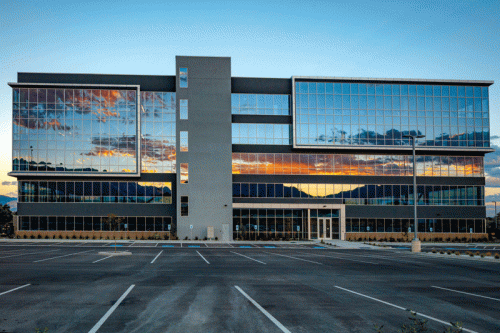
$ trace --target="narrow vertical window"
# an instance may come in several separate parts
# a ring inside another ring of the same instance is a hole
[[[189,209],[188,208],[189,203],[188,198],[188,196],[181,196],[181,216],[188,216]]]
[[[181,184],[187,184],[188,182],[188,163],[182,163],[180,164],[181,180]]]
[[[180,102],[180,119],[185,120],[189,119],[188,118],[188,100],[186,99],[181,99]]]
[[[180,88],[188,88],[188,69],[186,68],[179,68],[179,82]]]
[[[186,131],[180,131],[180,151],[183,152],[188,152],[188,132]]]

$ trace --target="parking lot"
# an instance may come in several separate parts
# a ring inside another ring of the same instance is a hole
[[[500,325],[500,261],[453,260],[449,258],[412,254],[404,249],[343,249],[307,243],[286,243],[278,244],[130,242],[119,243],[118,251],[131,251],[131,256],[99,256],[98,251],[113,251],[113,243],[80,241],[70,242],[4,242],[0,241],[0,332],[34,332],[36,328],[48,327],[49,332],[257,332],[372,332],[374,325],[384,325],[384,332],[396,332],[403,323],[409,323],[407,309],[417,311],[422,319],[427,319],[429,328],[442,331],[447,323],[461,321],[465,332],[497,332]]]

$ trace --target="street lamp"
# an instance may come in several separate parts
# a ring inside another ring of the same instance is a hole
[[[412,241],[412,252],[421,252],[421,243],[418,237],[418,231],[417,208],[417,201],[418,197],[417,196],[416,173],[417,173],[416,169],[415,146],[416,139],[426,137],[423,135],[412,135],[403,135],[403,137],[412,139],[413,166],[413,182],[414,216],[414,238]]]
[[[497,201],[493,201],[495,205],[495,223],[496,229],[498,229],[498,225],[497,212]]]

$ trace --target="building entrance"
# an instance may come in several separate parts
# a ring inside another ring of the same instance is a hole
[[[330,218],[318,218],[318,229],[319,233],[318,238],[321,239],[332,239],[332,219]]]

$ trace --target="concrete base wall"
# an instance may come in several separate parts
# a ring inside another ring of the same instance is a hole
[[[484,238],[488,238],[488,234],[484,233],[475,233],[471,234],[467,233],[418,233],[418,238],[422,241],[441,241],[445,242],[449,241],[453,241],[457,240],[462,242],[465,237],[465,241],[473,240],[474,241],[483,240]],[[395,241],[411,241],[414,237],[413,233],[408,234],[400,233],[385,233],[365,232],[363,233],[346,233],[346,240],[355,241],[361,240],[384,241],[390,242],[392,237]]]
[[[16,237],[22,238],[26,237],[30,239],[33,235],[37,240],[39,237],[44,240],[47,236],[50,239],[83,239],[81,240],[90,239],[108,239],[112,240],[114,239],[118,240],[122,239],[125,240],[129,239],[131,240],[152,239],[159,240],[170,239],[170,232],[120,232],[98,231],[93,232],[89,231],[16,231]]]

